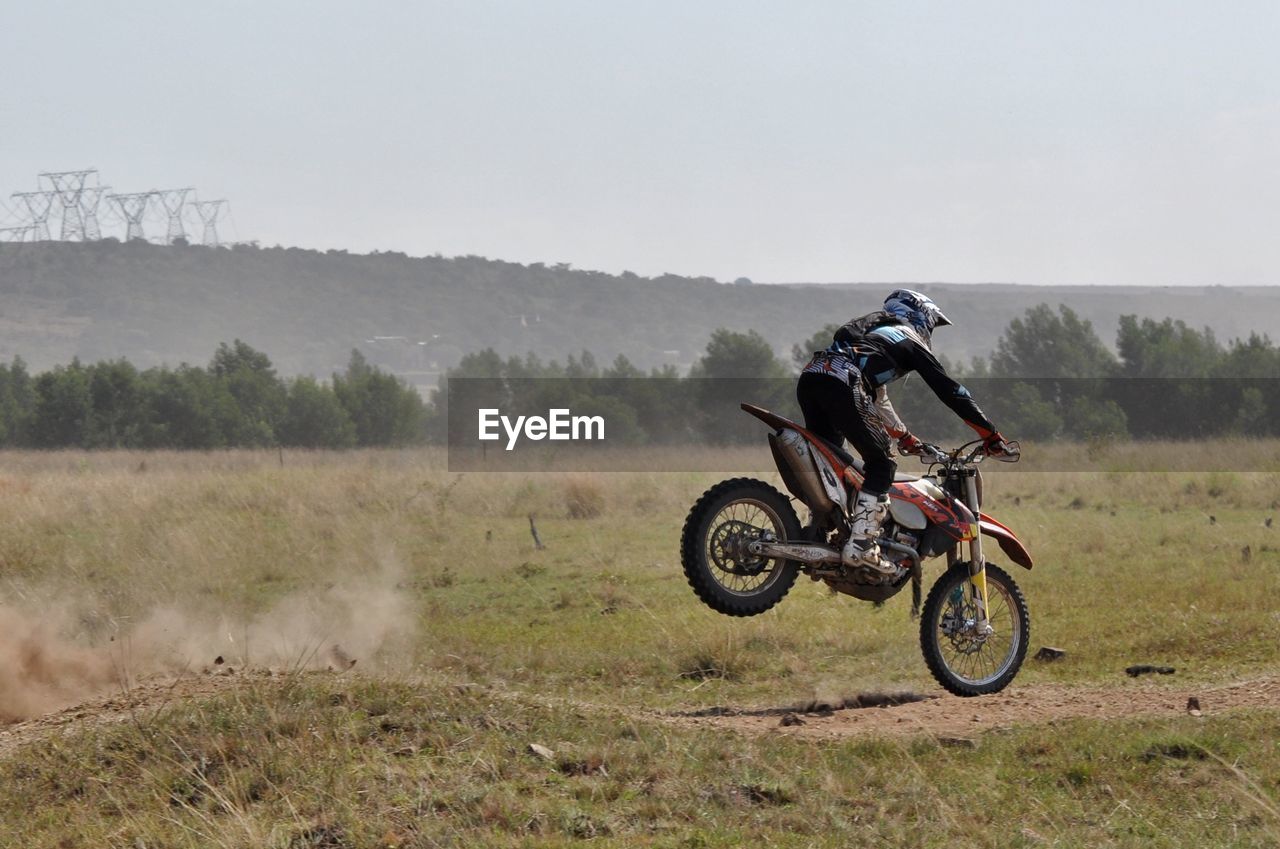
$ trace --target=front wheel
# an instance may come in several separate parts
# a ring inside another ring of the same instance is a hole
[[[718,612],[735,616],[752,616],[768,610],[784,597],[796,580],[799,565],[792,561],[781,561],[750,554],[747,545],[758,539],[791,540],[800,539],[801,526],[788,498],[766,483],[754,479],[738,478],[722,482],[705,492],[692,508],[684,524],[681,541],[682,565],[689,583],[702,601]]]
[[[970,580],[968,563],[962,562],[952,566],[933,586],[923,608],[920,640],[925,662],[935,678],[945,689],[958,696],[976,696],[999,692],[1011,682],[1019,670],[1027,651],[1030,629],[1029,613],[1022,593],[1009,574],[988,562],[985,570],[989,604],[988,617],[991,629],[987,634],[979,632],[975,620],[977,609],[974,596],[978,591]]]

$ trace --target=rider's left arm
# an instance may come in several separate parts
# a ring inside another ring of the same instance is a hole
[[[895,439],[899,439],[908,433],[907,428],[896,412],[887,394],[886,387],[881,385],[875,392],[875,404],[877,413],[884,423],[887,433]]]
[[[984,439],[995,433],[995,427],[974,400],[966,388],[948,375],[936,357],[925,347],[913,342],[902,342],[904,357],[913,370],[917,372],[939,399],[961,418]]]

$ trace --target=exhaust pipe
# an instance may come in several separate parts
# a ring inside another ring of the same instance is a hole
[[[822,515],[834,508],[843,508],[831,498],[819,477],[810,446],[801,434],[791,429],[784,429],[776,433],[769,434],[768,439],[779,472],[787,489],[817,515]]]

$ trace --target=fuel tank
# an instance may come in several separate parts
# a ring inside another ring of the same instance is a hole
[[[977,532],[976,519],[966,505],[947,494],[937,483],[926,477],[915,480],[895,483],[890,490],[890,510],[895,520],[902,526],[913,529],[923,529],[929,522],[938,526],[950,537],[957,540],[969,539]]]

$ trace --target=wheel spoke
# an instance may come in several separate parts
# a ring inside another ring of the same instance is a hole
[[[1023,625],[1020,612],[1007,587],[988,573],[988,619],[993,631],[985,637],[963,628],[965,621],[976,619],[975,589],[970,581],[962,576],[961,601],[959,605],[943,604],[933,625],[941,659],[950,672],[970,686],[982,686],[998,679],[1017,660]],[[944,629],[944,622],[952,623],[949,629]]]
[[[737,594],[745,595],[757,593],[777,577],[776,561],[748,555],[745,550],[746,545],[766,534],[778,539],[785,538],[785,528],[780,517],[766,505],[750,499],[733,501],[720,510],[710,523],[712,530],[707,538],[705,554],[713,577],[725,590]]]

